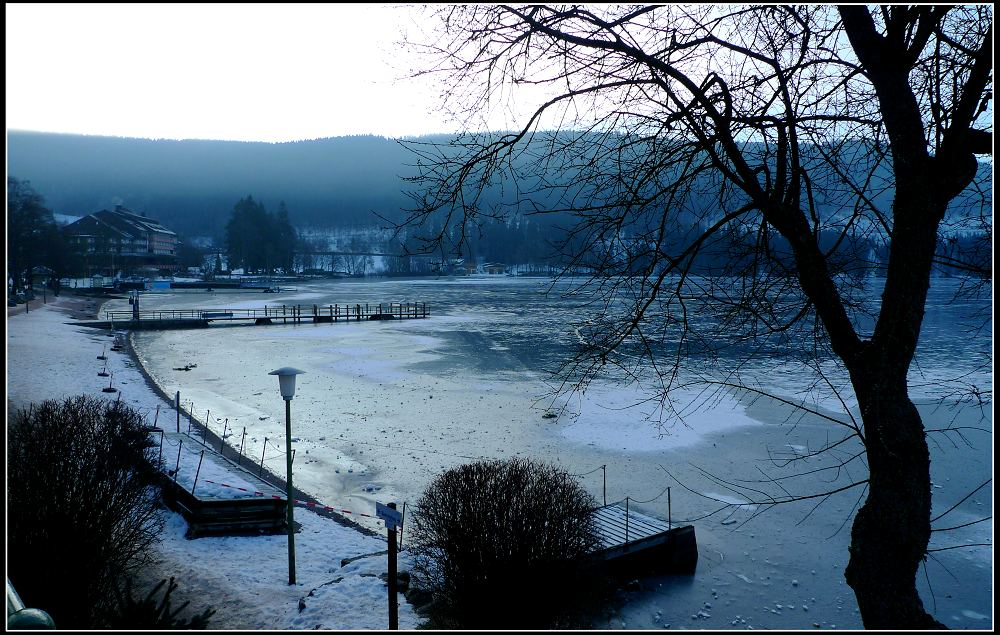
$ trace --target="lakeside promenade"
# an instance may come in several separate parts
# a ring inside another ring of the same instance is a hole
[[[170,597],[174,607],[190,600],[190,609],[215,608],[209,628],[237,630],[258,629],[270,630],[332,628],[384,629],[386,625],[386,587],[378,577],[386,568],[385,557],[364,557],[385,549],[385,536],[375,536],[326,510],[296,508],[295,521],[303,526],[297,542],[298,585],[287,585],[287,536],[221,537],[186,538],[187,524],[178,513],[165,512],[166,525],[154,549],[152,565],[139,573],[136,589],[150,590],[160,580],[175,576],[180,586]],[[110,394],[144,413],[151,424],[158,405],[161,417],[174,414],[170,404],[150,387],[138,364],[126,351],[110,352],[112,340],[103,332],[75,325],[76,320],[92,319],[100,309],[100,300],[64,293],[56,299],[9,308],[7,320],[7,395],[8,419],[19,409],[49,399],[59,400],[78,394],[99,395],[110,381],[97,375],[105,363],[96,358],[104,353],[117,393]],[[399,615],[401,628],[414,629],[421,620],[401,597]],[[401,555],[401,571],[409,566],[405,553]]]

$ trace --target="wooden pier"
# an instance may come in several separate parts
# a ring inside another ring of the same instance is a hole
[[[430,314],[425,302],[407,302],[386,304],[276,305],[253,309],[220,308],[157,310],[105,311],[105,320],[79,323],[94,328],[117,328],[133,330],[154,329],[197,328],[207,327],[212,323],[231,323],[255,325],[294,324],[306,322],[319,323],[330,323],[369,320],[395,320],[427,318]]]
[[[161,489],[164,502],[184,517],[188,524],[187,538],[216,535],[236,535],[281,534],[287,532],[287,505],[284,494],[260,479],[255,486],[266,495],[250,498],[235,498],[220,496],[206,496],[203,491],[191,492],[168,476],[163,476]],[[205,458],[210,461],[218,461],[217,455],[206,453]],[[243,478],[253,478],[247,471]]]
[[[276,534],[287,531],[285,493],[270,484],[246,468],[231,461],[191,434],[169,431],[157,427],[149,429],[152,436],[159,436],[159,452],[162,468],[161,491],[165,503],[184,517],[188,524],[187,538],[192,538],[209,535]],[[241,486],[211,487],[205,475],[221,472],[228,474],[226,481]]]
[[[615,503],[595,509],[592,513],[603,543],[592,555],[594,559],[614,570],[631,572],[682,573],[693,573],[696,567],[698,555],[694,526],[679,526],[629,509],[627,500],[625,504]]]

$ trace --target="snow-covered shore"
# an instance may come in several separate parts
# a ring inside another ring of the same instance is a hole
[[[538,422],[535,449],[568,459],[586,451],[586,464],[606,463],[618,472],[609,484],[620,482],[622,472],[654,489],[640,498],[653,498],[667,480],[666,470],[697,491],[687,492],[674,482],[673,516],[695,522],[701,559],[695,576],[655,576],[630,586],[615,617],[597,628],[848,629],[861,627],[852,592],[842,578],[856,497],[840,497],[817,508],[781,506],[743,524],[755,510],[747,507],[706,516],[723,502],[739,502],[731,490],[696,477],[703,472],[736,478],[781,455],[763,455],[764,448],[797,455],[830,439],[829,423],[793,418],[778,405],[761,400],[737,410],[720,408],[702,419],[688,418],[698,429],[652,443],[613,410],[598,421],[581,418],[560,427]],[[194,610],[210,605],[218,609],[211,628],[385,628],[385,585],[367,574],[384,571],[384,556],[357,561],[358,569],[339,568],[340,558],[381,550],[384,542],[302,511],[295,516],[304,526],[296,541],[300,585],[287,587],[285,539],[183,538],[184,520],[173,516],[164,534],[158,571],[150,572],[151,583],[169,575],[178,575],[177,601],[191,598]],[[324,331],[346,341],[347,328],[360,330],[352,345],[337,344],[338,367],[303,375],[300,413],[311,398],[321,401],[346,424],[357,402],[372,410],[354,424],[351,440],[383,432],[374,407],[399,409],[445,423],[471,417],[481,420],[491,435],[524,443],[524,428],[509,427],[531,405],[512,384],[470,385],[472,374],[455,374],[454,379],[407,376],[405,392],[397,375],[429,347],[390,341],[382,332],[351,324]],[[97,377],[99,353],[112,342],[104,333],[70,325],[67,307],[50,306],[8,319],[8,407],[79,393],[98,394],[109,380]],[[983,629],[992,626],[992,546],[936,552],[925,566],[933,587],[918,579],[927,607],[951,628]],[[932,435],[935,514],[943,513],[970,491],[981,473],[989,474],[992,457],[990,434],[969,433],[975,451],[947,443],[945,434]],[[123,399],[148,412],[170,406],[150,388],[130,358],[109,352],[108,368]],[[261,372],[261,386],[246,384],[247,399],[212,412],[279,406],[273,379]],[[985,488],[940,522],[956,526],[992,514],[991,488]],[[932,547],[948,549],[953,545],[992,541],[991,521],[952,532],[935,533]],[[979,424],[974,412],[941,410],[927,404],[921,408],[927,428]],[[442,445],[429,448],[463,454],[487,453],[491,448],[473,446],[479,438],[456,436],[471,447],[456,446],[442,427]],[[199,357],[198,374],[211,378],[235,362],[216,354]],[[277,329],[252,338],[254,349],[288,345],[293,334]],[[405,603],[400,605],[400,626],[415,627],[420,620]],[[303,445],[311,434],[330,434],[320,426],[311,431],[301,423]],[[585,477],[592,490],[600,492],[601,472]],[[360,364],[359,342],[375,342],[365,360]],[[424,459],[423,469],[434,471],[432,460],[446,461],[440,452]],[[650,504],[665,518],[666,496]],[[677,445],[654,454],[643,448]],[[614,434],[610,434],[606,421],[620,424]],[[304,597],[307,608],[300,613],[297,600]],[[258,407],[252,396],[266,390]],[[378,382],[364,379],[365,374],[377,374]],[[197,396],[202,409],[208,394]],[[415,331],[409,341],[423,342]],[[491,406],[478,405],[484,396]]]
[[[185,538],[186,524],[181,515],[168,511],[165,529],[158,544],[155,567],[144,572],[148,589],[161,579],[175,576],[180,587],[170,596],[174,607],[189,600],[191,610],[200,611],[209,606],[217,610],[208,627],[215,629],[385,629],[388,625],[388,588],[378,577],[387,567],[385,555],[362,558],[342,567],[341,560],[385,550],[385,541],[319,515],[304,507],[296,510],[296,521],[303,526],[296,537],[296,586],[288,585],[287,537],[283,536]],[[162,413],[171,406],[152,390],[128,354],[109,351],[113,340],[101,331],[66,323],[73,319],[94,316],[99,308],[96,301],[64,294],[59,299],[7,318],[7,416],[29,404],[81,394],[120,398],[152,419],[158,405]],[[400,595],[399,627],[411,630],[419,625],[420,619]],[[97,376],[106,363],[96,358],[104,353],[111,379]],[[409,568],[406,552],[400,554],[399,569]],[[110,382],[120,393],[101,393]]]

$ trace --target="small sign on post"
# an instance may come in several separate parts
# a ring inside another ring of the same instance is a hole
[[[392,503],[393,507],[376,502],[376,516],[385,521],[387,529],[395,529],[402,524],[402,514],[394,508],[396,506]]]
[[[388,598],[389,620],[389,630],[398,630],[397,568],[396,555],[396,529],[402,525],[402,515],[396,508],[396,503],[391,503],[384,505],[376,502],[376,516],[385,521],[388,532],[387,540],[388,546]]]

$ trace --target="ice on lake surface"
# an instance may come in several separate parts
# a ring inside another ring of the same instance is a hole
[[[197,415],[227,418],[235,440],[246,427],[246,456],[260,457],[264,442],[284,445],[284,404],[269,371],[285,365],[302,369],[291,408],[296,485],[328,505],[371,514],[376,501],[413,504],[426,484],[445,469],[474,459],[531,456],[555,463],[572,473],[598,501],[651,500],[636,509],[667,519],[666,487],[671,486],[673,520],[692,519],[697,529],[701,560],[694,577],[650,579],[644,593],[631,598],[621,613],[625,628],[815,628],[859,628],[852,590],[843,581],[851,523],[860,490],[829,499],[810,514],[813,505],[717,509],[746,500],[724,492],[705,472],[737,479],[761,479],[759,468],[776,474],[780,457],[801,457],[842,434],[842,427],[815,416],[792,416],[777,403],[684,388],[670,410],[659,410],[642,386],[597,379],[586,392],[552,399],[550,370],[566,359],[578,337],[573,325],[586,317],[583,298],[544,293],[549,281],[500,277],[493,279],[404,280],[297,283],[297,291],[278,295],[216,292],[207,307],[203,296],[178,293],[143,296],[144,308],[255,308],[265,305],[426,302],[432,316],[426,320],[233,327],[135,333],[136,347],[148,371],[169,395],[178,390]],[[990,336],[970,337],[962,328],[965,319],[989,307],[989,299],[946,305],[950,281],[934,282],[912,379],[914,399],[928,401],[956,388],[955,376],[968,384],[992,385],[992,364],[982,365],[982,352],[991,349]],[[935,552],[926,564],[932,595],[922,570],[917,577],[927,606],[954,628],[989,628],[992,611],[992,546]],[[967,434],[973,450],[940,438],[931,443],[936,515],[948,509],[992,473],[992,415],[986,406],[985,432]],[[741,367],[739,378],[794,400],[809,397],[827,414],[843,415],[839,400],[821,390],[803,394],[803,366],[777,355],[764,355]],[[987,486],[949,515],[950,527],[992,514],[992,489]],[[938,546],[991,542],[992,522],[934,535]],[[974,415],[971,411],[921,406],[927,428],[941,428]],[[815,477],[796,482],[801,491],[830,485]],[[283,457],[267,464],[281,474]],[[193,363],[198,366],[183,374],[172,369]],[[607,465],[607,490],[604,486],[600,465]]]

